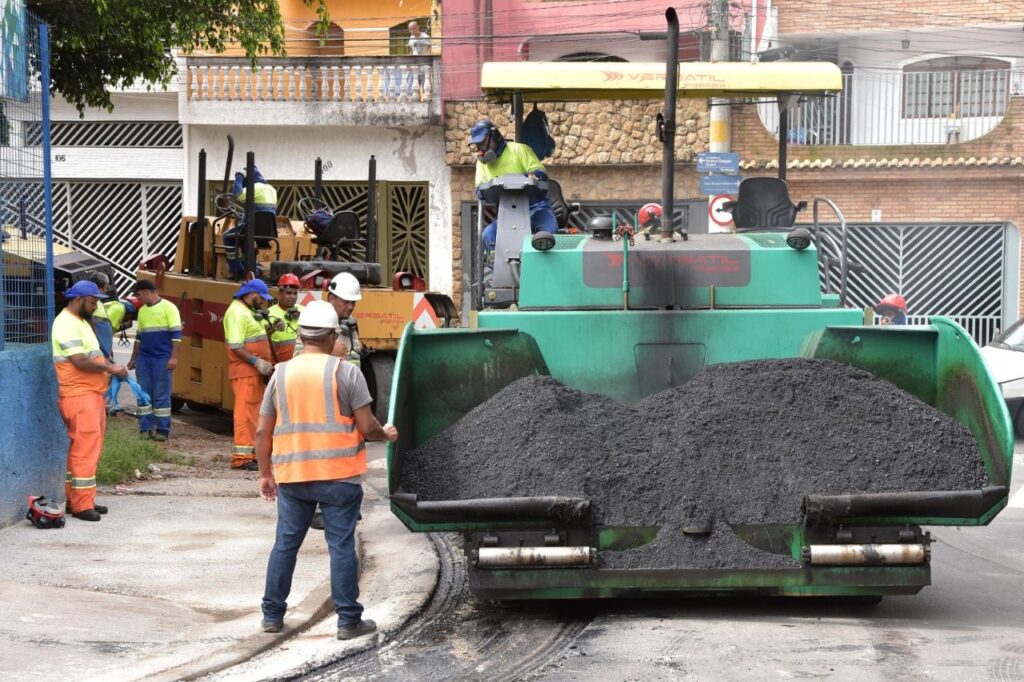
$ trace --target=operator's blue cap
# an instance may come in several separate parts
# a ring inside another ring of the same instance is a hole
[[[87,280],[82,280],[77,282],[64,293],[65,298],[70,299],[86,296],[91,296],[100,299],[105,299],[109,297],[102,293],[98,287],[94,282]]]
[[[492,129],[493,125],[490,121],[481,120],[473,126],[470,132],[470,144],[479,144],[483,142]]]
[[[269,293],[268,287],[264,281],[259,279],[253,279],[244,283],[234,295],[234,298],[240,298],[250,293],[254,292],[260,294],[265,300],[270,301],[274,299]]]

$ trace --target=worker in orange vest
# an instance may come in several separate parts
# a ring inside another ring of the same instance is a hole
[[[88,521],[99,521],[108,510],[105,506],[95,504],[96,486],[96,472],[102,451],[106,420],[105,397],[109,374],[125,379],[128,370],[122,365],[113,363],[105,358],[90,322],[100,300],[106,297],[92,281],[82,279],[64,293],[69,303],[55,318],[52,330],[52,355],[58,382],[58,406],[69,436],[66,479],[67,510],[76,518]]]
[[[223,318],[225,345],[229,363],[229,376],[234,396],[234,445],[231,464],[231,468],[253,471],[258,469],[254,456],[255,434],[260,402],[263,396],[265,381],[274,371],[270,343],[264,324],[267,302],[272,300],[267,286],[262,280],[254,279],[241,284]]]
[[[322,511],[330,557],[332,599],[338,619],[337,639],[347,640],[376,631],[375,622],[362,619],[363,608],[358,601],[358,565],[354,534],[362,498],[361,475],[367,470],[365,440],[397,441],[398,430],[390,424],[382,426],[373,415],[369,391],[359,368],[330,354],[337,339],[339,319],[332,305],[323,301],[312,301],[299,316],[299,335],[304,347],[303,353],[279,365],[268,385],[260,411],[256,440],[256,455],[260,470],[259,491],[264,500],[277,500],[278,518],[275,544],[269,559],[263,605],[263,632],[281,632],[297,556],[318,503]]]

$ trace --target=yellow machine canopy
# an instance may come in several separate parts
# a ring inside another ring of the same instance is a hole
[[[664,62],[603,63],[599,62],[488,62],[482,66],[481,87],[486,94],[498,97],[521,92],[529,101],[553,101],[619,99],[655,99],[664,97],[666,69]],[[842,91],[842,75],[838,66],[824,62],[688,62],[679,64],[678,97],[687,98],[761,96],[787,94],[824,94]]]

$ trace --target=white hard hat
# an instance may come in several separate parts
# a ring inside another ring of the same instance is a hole
[[[324,329],[335,330],[339,324],[339,318],[334,308],[330,303],[320,300],[315,300],[306,305],[301,312],[298,319],[298,323],[300,327],[311,329]]]
[[[328,287],[328,291],[336,296],[346,301],[355,302],[361,300],[360,286],[358,281],[355,276],[349,273],[340,273],[334,277]]]

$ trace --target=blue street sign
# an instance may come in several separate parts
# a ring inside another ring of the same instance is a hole
[[[737,193],[742,176],[736,175],[702,175],[700,178],[700,194],[713,196],[723,194],[734,195]]]
[[[724,152],[705,152],[697,154],[697,172],[737,173],[739,170],[739,164],[740,158],[738,153]]]

